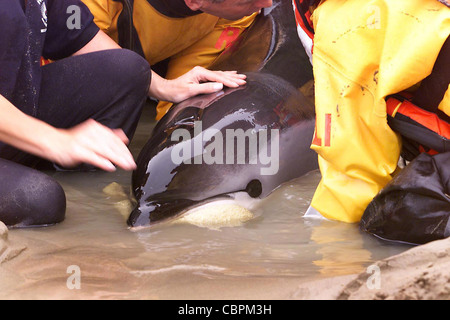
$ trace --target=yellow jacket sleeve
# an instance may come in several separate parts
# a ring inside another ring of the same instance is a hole
[[[396,169],[401,147],[401,140],[387,125],[385,96],[405,90],[420,82],[430,74],[442,46],[450,33],[450,9],[435,0],[374,0],[370,1],[350,0],[323,1],[313,13],[314,31],[313,67],[315,80],[316,118],[316,132],[311,146],[318,154],[322,178],[310,205],[327,218],[348,222],[358,222],[369,202],[390,180]],[[446,103],[441,106],[448,111],[448,91]]]
[[[94,21],[98,27],[114,40],[118,43],[118,38],[117,21],[120,14],[123,9],[123,5],[119,2],[114,1],[110,0],[81,0],[90,10],[94,16]]]

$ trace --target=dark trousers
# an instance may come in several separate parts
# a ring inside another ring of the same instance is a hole
[[[44,121],[57,128],[69,128],[91,118],[110,128],[121,128],[131,141],[137,126],[146,98],[151,76],[150,66],[143,58],[131,51],[118,49],[96,52],[67,58],[42,67],[42,79],[37,118]],[[49,168],[49,162],[0,142],[0,175],[0,220],[9,226],[29,226],[53,224],[64,220],[65,210],[65,198],[63,190],[56,181],[37,171],[28,167]]]

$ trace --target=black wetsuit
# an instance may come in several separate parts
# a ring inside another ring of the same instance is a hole
[[[86,45],[98,32],[98,28],[93,21],[93,17],[85,5],[78,0],[1,0],[0,8],[0,94],[25,113],[42,120],[58,128],[69,128],[91,118],[111,128],[122,128],[130,139],[133,135],[146,98],[151,75],[148,63],[138,55],[128,50],[107,50],[71,57],[71,55]],[[41,165],[43,160],[0,142],[0,220],[9,226],[32,226],[53,224],[63,220],[65,213],[65,195],[58,183],[42,173],[24,166],[33,167]],[[41,57],[55,61],[41,67]]]

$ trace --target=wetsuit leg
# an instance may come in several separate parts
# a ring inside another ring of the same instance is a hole
[[[65,216],[66,200],[64,192],[61,186],[52,178],[36,170],[29,168],[23,166],[7,160],[0,159],[0,175],[1,179],[0,190],[0,220],[10,228],[15,227],[27,227],[51,225],[63,221]]]
[[[133,136],[146,99],[150,80],[150,67],[144,59],[132,51],[118,49],[101,51],[78,56],[74,56],[51,63],[42,68],[42,79],[37,118],[44,121],[57,128],[70,128],[90,118],[95,120],[110,128],[122,128],[130,140]],[[13,148],[0,143],[0,157],[2,157],[27,166],[42,168],[42,160]]]

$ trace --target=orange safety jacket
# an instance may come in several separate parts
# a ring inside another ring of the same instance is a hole
[[[404,153],[409,161],[413,160],[419,153],[426,152],[431,155],[446,152],[450,152],[450,123],[442,119],[435,113],[422,109],[400,95],[388,97],[386,103],[387,107],[388,121],[389,126],[396,132],[400,133],[404,139],[403,149],[408,148],[407,153]],[[411,147],[411,142],[406,143],[405,139],[412,141],[413,145]]]

